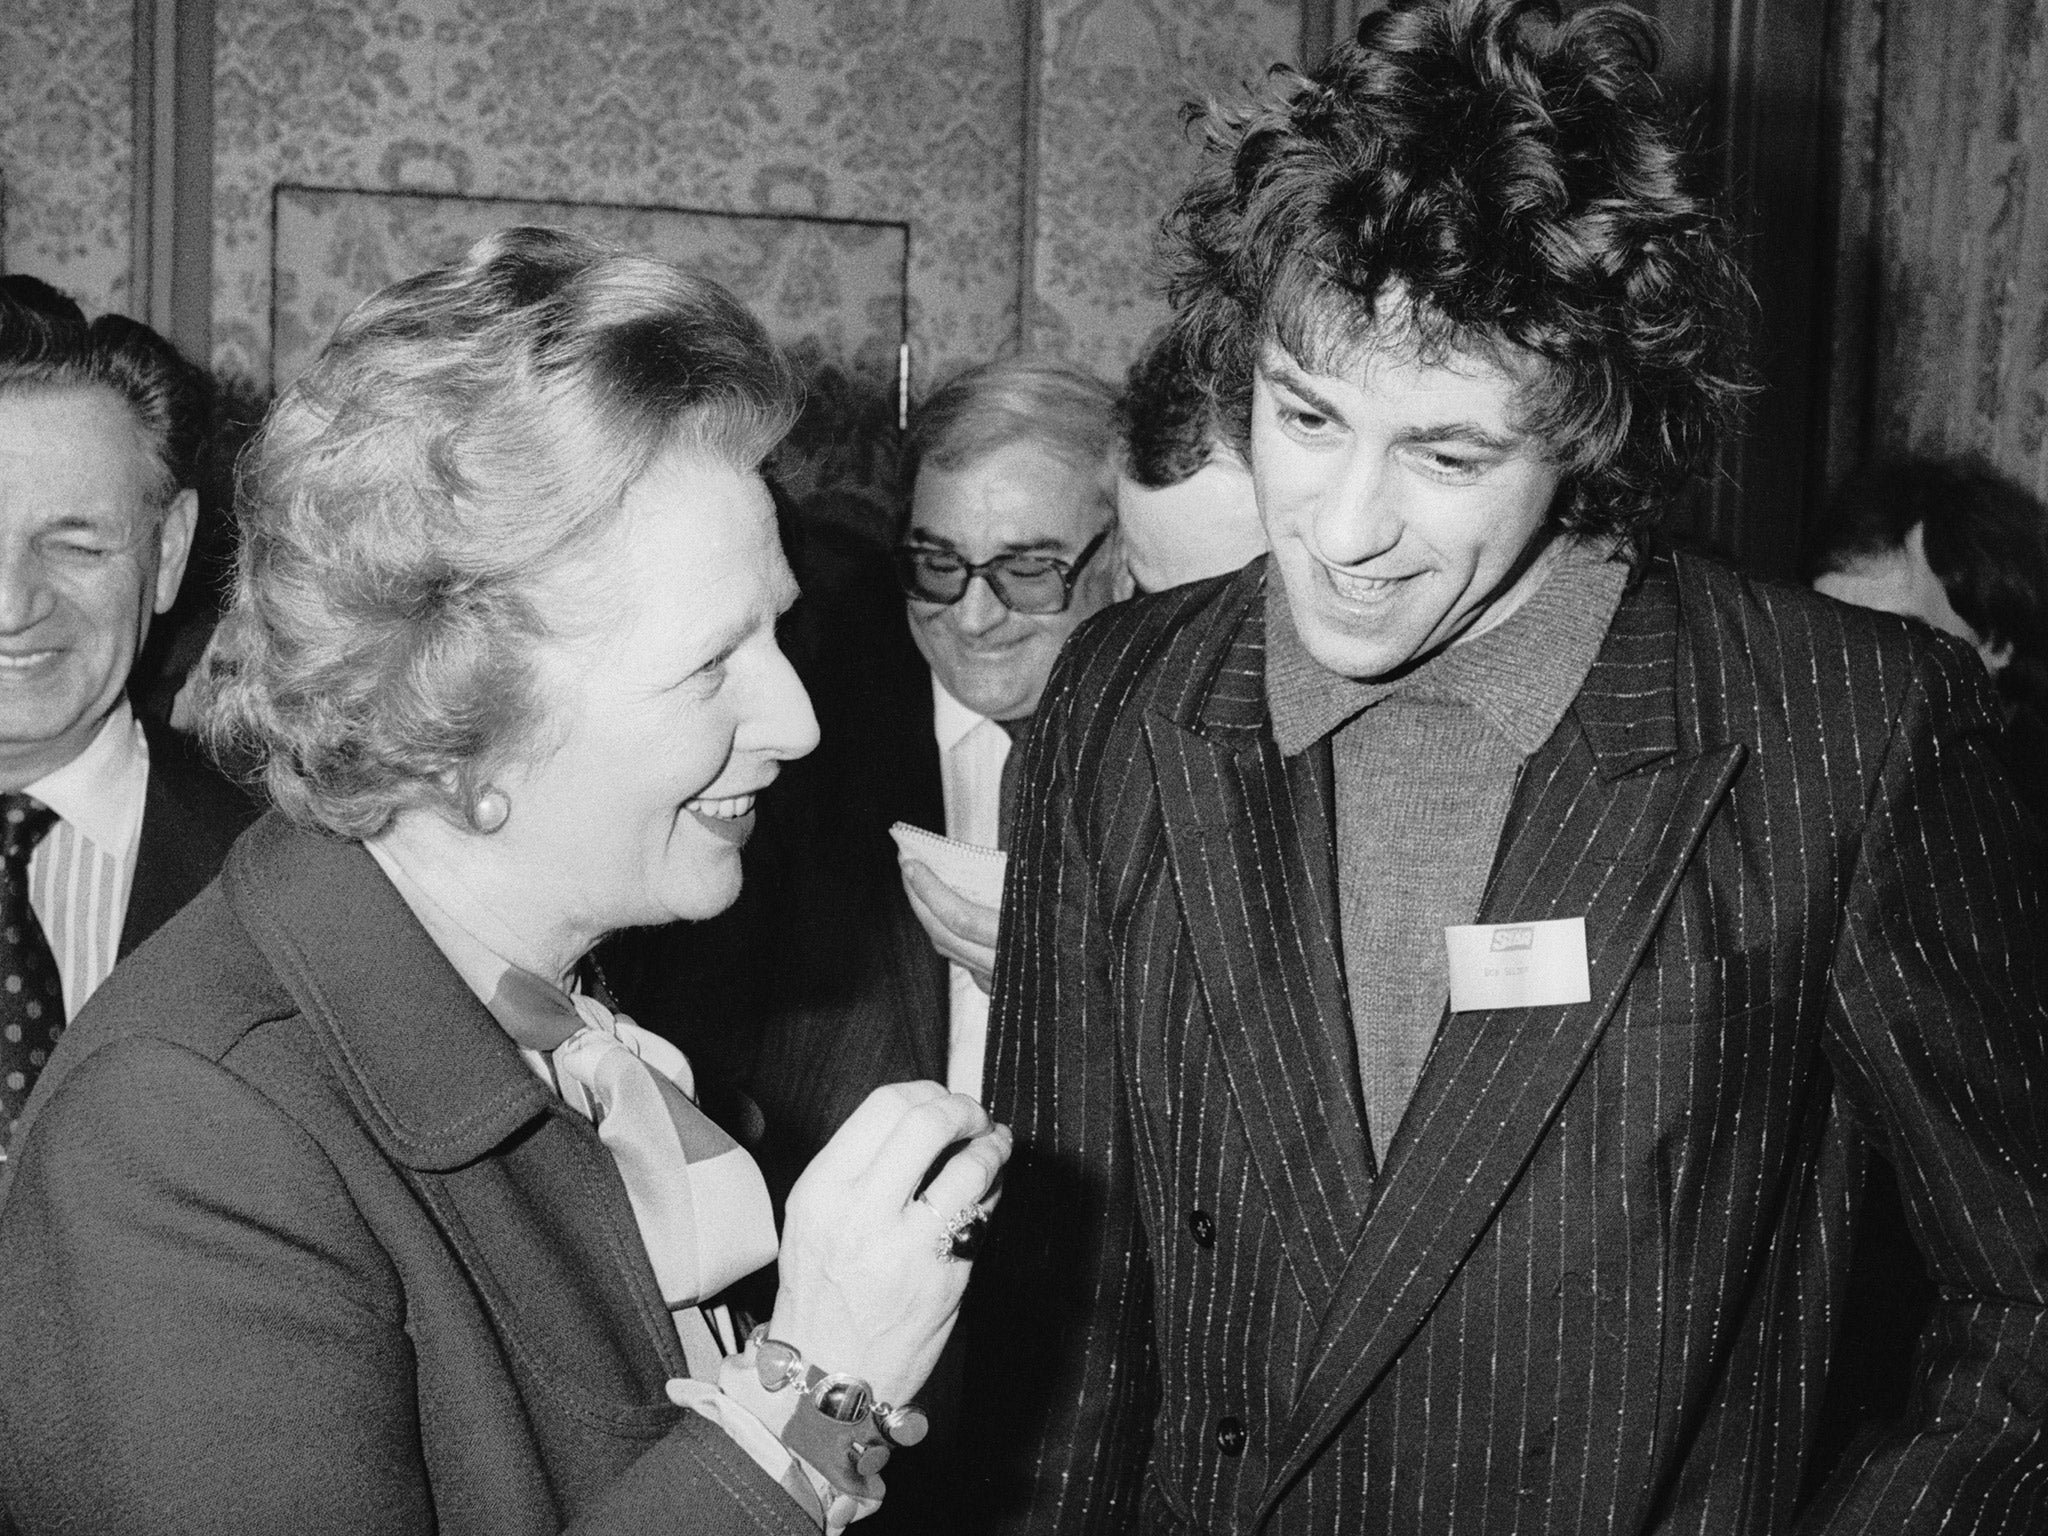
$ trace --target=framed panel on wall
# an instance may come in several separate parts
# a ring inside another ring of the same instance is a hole
[[[909,230],[904,222],[392,191],[372,191],[285,184],[274,192],[269,378],[273,393],[302,373],[343,318],[362,300],[392,281],[453,259],[483,234],[519,224],[567,228],[705,274],[736,293],[796,362],[807,383],[807,410],[777,468],[791,495],[858,523],[888,520],[896,430],[903,406],[902,352],[908,329]]]
[[[474,240],[497,229],[526,223],[570,229],[701,272],[729,288],[760,317],[775,339],[806,363],[824,363],[895,386],[898,350],[906,332],[908,227],[900,222],[467,196],[441,193],[358,190],[282,185],[275,189],[270,384],[278,390],[299,374],[354,305],[392,281],[455,258]]]

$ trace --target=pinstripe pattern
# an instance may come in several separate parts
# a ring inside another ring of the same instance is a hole
[[[75,1016],[85,999],[105,980],[115,964],[133,869],[132,861],[91,841],[67,820],[58,819],[30,859],[30,900],[49,940],[63,981],[67,1018]]]
[[[1002,1219],[969,1304],[970,1374],[1013,1383],[987,1441],[1024,1450],[990,1485],[1006,1528],[1059,1531],[1770,1533],[1789,1530],[1845,1268],[1845,1235],[1869,1137],[1886,1141],[1945,1298],[1924,1353],[1917,1431],[1871,1446],[1824,1495],[1815,1529],[2032,1533],[2047,1529],[2048,1129],[2038,850],[1993,759],[1994,706],[1963,653],[1898,624],[1689,559],[1657,563],[1627,598],[1573,711],[1523,773],[1480,920],[1587,916],[1589,1004],[1449,1016],[1378,1176],[1365,1145],[1336,943],[1328,746],[1281,761],[1263,703],[1262,570],[1107,614],[1068,649],[1029,752],[990,1038],[991,1108],[1020,1134]],[[1240,1454],[1218,1448],[1226,1417],[1244,1427]]]

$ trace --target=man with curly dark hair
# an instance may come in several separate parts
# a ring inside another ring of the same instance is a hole
[[[1535,0],[1414,0],[1371,15],[1327,63],[1204,116],[1205,162],[1169,222],[1175,298],[1207,393],[1246,453],[1273,553],[1239,573],[1114,608],[1075,635],[1046,694],[1027,755],[995,979],[988,1103],[1018,1133],[1003,1217],[970,1301],[970,1367],[994,1530],[1524,1533],[2041,1532],[2048,1521],[2048,1044],[2039,853],[1997,754],[1997,703],[1975,658],[1944,636],[1656,548],[1651,525],[1709,459],[1744,387],[1732,335],[1746,299],[1722,226],[1685,177],[1644,20],[1624,7]],[[1916,1238],[1941,1289],[1907,1417],[1869,1428],[1809,1507],[1801,1507],[1865,1159],[1881,1145],[1898,1168]]]

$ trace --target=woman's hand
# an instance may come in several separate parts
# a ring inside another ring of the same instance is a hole
[[[995,1181],[1010,1153],[1011,1135],[971,1099],[930,1081],[887,1085],[872,1092],[806,1169],[790,1195],[779,1257],[780,1289],[768,1336],[792,1345],[820,1369],[866,1377],[881,1400],[901,1405],[923,1384],[952,1328],[972,1265],[940,1253],[948,1219],[969,1206],[993,1207]],[[943,1152],[958,1147],[918,1198],[917,1191]]]

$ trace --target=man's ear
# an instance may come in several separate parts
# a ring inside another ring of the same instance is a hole
[[[1097,581],[1096,590],[1103,593],[1102,605],[1123,601],[1132,595],[1134,583],[1127,566],[1120,525],[1113,520],[1102,548],[1098,550],[1084,575],[1094,575]]]
[[[176,600],[194,540],[198,507],[197,490],[187,488],[177,492],[165,514],[159,532],[158,564],[153,613],[166,613]]]

